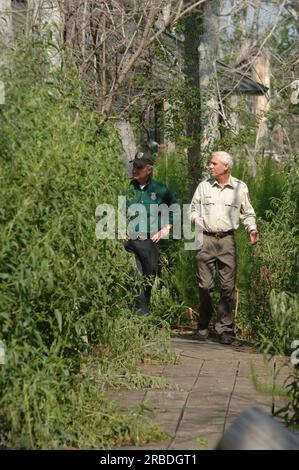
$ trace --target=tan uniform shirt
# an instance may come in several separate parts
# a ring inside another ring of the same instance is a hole
[[[192,222],[198,216],[203,218],[203,230],[210,232],[219,232],[233,230],[237,229],[241,219],[247,231],[256,230],[256,219],[255,212],[250,202],[249,198],[247,185],[243,182],[231,176],[223,189],[214,178],[210,178],[200,183],[197,188],[192,199],[190,207],[190,213]]]

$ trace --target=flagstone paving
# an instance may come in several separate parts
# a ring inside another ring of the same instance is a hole
[[[181,358],[177,365],[158,366],[147,364],[142,367],[148,373],[165,378],[168,382],[170,388],[166,390],[146,390],[142,391],[126,390],[111,390],[107,392],[108,396],[117,402],[123,411],[132,409],[146,399],[151,410],[146,412],[148,416],[163,427],[170,435],[168,440],[161,442],[151,442],[140,449],[170,450],[190,450],[213,449],[229,425],[249,406],[257,406],[270,415],[273,404],[272,394],[263,394],[257,391],[253,384],[252,375],[253,370],[261,383],[271,385],[273,381],[273,373],[274,361],[265,362],[262,356],[252,347],[247,345],[235,346],[227,346],[211,341],[202,342],[186,334],[173,337],[171,347]],[[278,376],[277,382],[282,383],[289,371],[285,367]],[[274,398],[275,410],[282,404],[282,399]],[[121,449],[139,449],[131,446]]]

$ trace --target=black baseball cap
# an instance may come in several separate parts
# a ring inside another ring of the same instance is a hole
[[[137,152],[135,155],[134,159],[130,160],[130,163],[132,163],[139,167],[143,167],[147,165],[148,165],[152,166],[154,163],[154,158],[149,151],[145,151],[143,152]]]

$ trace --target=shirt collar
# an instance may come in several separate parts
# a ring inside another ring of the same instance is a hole
[[[225,187],[227,186],[233,188],[233,190],[235,186],[234,185],[233,177],[230,174],[229,179],[225,185],[223,186]],[[216,179],[212,178],[211,181],[212,186],[215,186],[216,185],[220,187],[220,186]]]
[[[135,188],[136,189],[141,189],[140,186],[140,184],[134,179],[132,179],[131,182]],[[150,177],[147,182],[143,188],[144,189],[148,187],[150,188],[151,187],[152,179],[151,177]]]

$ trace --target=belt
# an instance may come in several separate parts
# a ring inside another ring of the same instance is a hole
[[[140,232],[136,238],[136,234],[137,235],[135,232],[134,236],[135,236],[133,240],[136,240],[143,241],[151,238],[151,234],[149,233]],[[130,237],[130,234],[129,235]]]
[[[216,238],[223,238],[229,235],[233,235],[234,234],[234,230],[230,230],[226,232],[211,232],[203,231],[203,235],[204,234],[208,236],[212,236]]]
[[[151,234],[149,233],[145,234],[142,234],[138,235],[137,240],[145,241],[146,240],[151,238]]]

